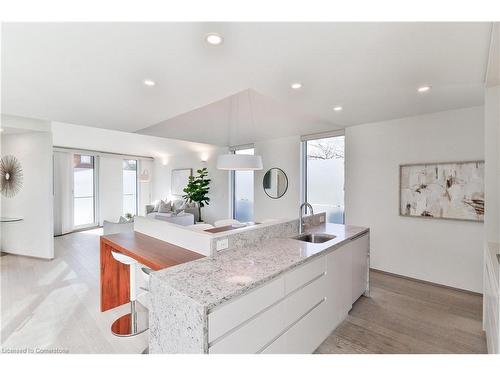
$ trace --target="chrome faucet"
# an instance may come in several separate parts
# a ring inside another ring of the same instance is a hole
[[[313,209],[313,207],[307,202],[305,202],[301,204],[299,210],[299,234],[302,234],[304,229],[303,216],[303,209],[305,206],[305,212],[307,215],[307,208],[309,208],[312,216],[314,214]]]

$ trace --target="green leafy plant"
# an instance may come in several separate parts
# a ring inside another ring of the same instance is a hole
[[[183,190],[186,194],[182,196],[186,202],[191,203],[196,203],[198,208],[199,217],[199,221],[202,221],[201,210],[205,205],[209,205],[210,198],[208,197],[209,187],[211,180],[207,178],[208,174],[207,168],[204,168],[197,170],[198,176],[189,176],[189,180],[187,186]]]
[[[133,217],[134,216],[130,213],[126,213],[125,216],[126,219],[130,221]]]

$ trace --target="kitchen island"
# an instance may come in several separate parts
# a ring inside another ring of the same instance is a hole
[[[354,301],[369,290],[368,272],[369,264],[369,232],[367,228],[334,224],[322,224],[307,229],[312,233],[323,233],[331,236],[322,243],[311,243],[292,238],[270,238],[252,246],[227,250],[212,256],[153,273],[150,282],[151,299],[150,320],[150,353],[311,353],[347,315]]]

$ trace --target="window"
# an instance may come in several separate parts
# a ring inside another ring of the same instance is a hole
[[[319,139],[307,140],[303,142],[304,172],[305,179],[304,184],[304,199],[313,206],[314,212],[326,212],[327,222],[344,224],[344,161],[345,139],[344,135]]]
[[[233,187],[232,191],[233,201],[233,218],[241,222],[246,222],[253,221],[254,217],[254,171],[232,171],[232,177]],[[235,151],[236,154],[241,154],[254,155],[254,148],[248,148],[246,149],[240,149]]]
[[[74,154],[73,159],[73,223],[74,227],[81,227],[90,226],[95,224],[95,164],[94,156],[86,155]]]
[[[137,160],[123,160],[123,215],[128,214],[137,215]]]

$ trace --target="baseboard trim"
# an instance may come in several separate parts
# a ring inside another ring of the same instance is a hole
[[[370,271],[378,273],[396,277],[425,284],[444,288],[473,295],[479,296],[483,296],[483,294],[481,293],[476,292],[459,288],[453,287],[446,285],[432,282],[415,278],[410,277],[394,273],[373,268],[370,268]]]
[[[95,229],[102,228],[102,226],[91,226],[93,227],[88,227],[75,229],[70,232],[69,232],[62,234],[54,235],[53,237],[55,238],[60,237],[71,234],[75,233],[82,232]]]

